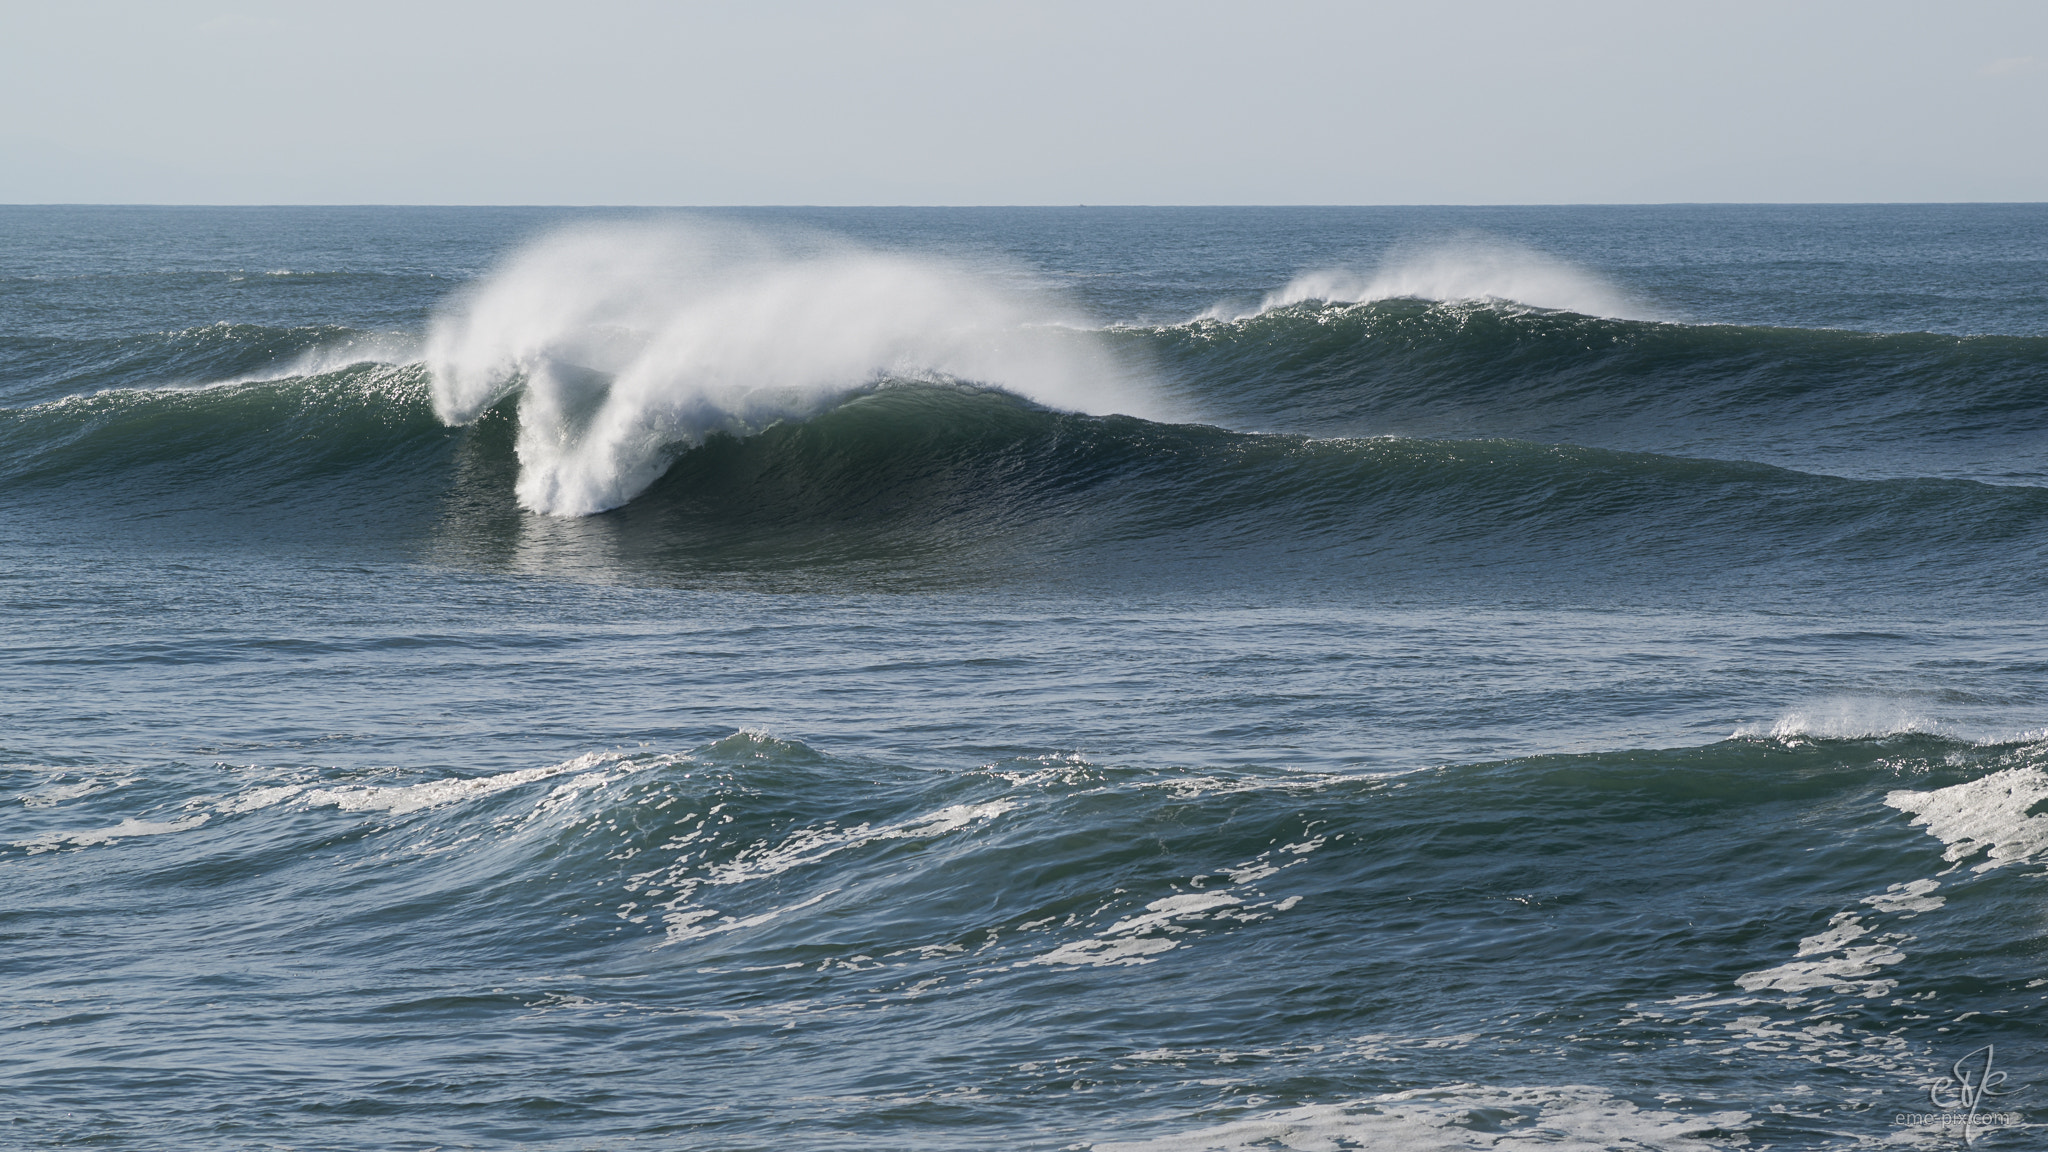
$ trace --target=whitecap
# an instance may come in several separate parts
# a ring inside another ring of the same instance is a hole
[[[443,779],[405,786],[368,786],[308,789],[299,795],[302,802],[309,806],[331,805],[345,811],[382,811],[398,814],[493,795],[542,779],[594,769],[618,760],[617,756],[607,753],[590,753],[562,763],[480,777]]]
[[[185,819],[170,821],[150,821],[129,817],[114,827],[73,832],[53,832],[26,840],[12,842],[12,846],[25,849],[31,855],[69,847],[78,848],[114,843],[124,839],[162,835],[189,830],[205,824],[210,817],[202,813]]]
[[[1747,1113],[1731,1111],[1692,1115],[1665,1109],[1645,1108],[1589,1085],[1495,1088],[1464,1083],[1270,1111],[1187,1132],[1133,1141],[1101,1141],[1088,1145],[1096,1152],[1223,1152],[1278,1147],[1307,1152],[1333,1152],[1344,1148],[1405,1152],[1461,1152],[1468,1149],[1546,1149],[1555,1152],[1583,1152],[1619,1148],[1649,1150],[1727,1147],[1747,1143],[1738,1131],[1751,1120]],[[1497,1118],[1483,1130],[1468,1127],[1474,1112]]]
[[[1595,274],[1525,246],[1497,240],[1473,238],[1393,254],[1368,276],[1345,268],[1324,268],[1301,273],[1249,310],[1218,305],[1203,313],[1201,319],[1233,321],[1304,303],[1358,304],[1395,299],[1504,304],[1614,318],[1651,319],[1646,308]]]
[[[428,343],[435,411],[448,425],[468,424],[508,394],[519,394],[517,499],[529,511],[565,515],[591,514],[627,503],[667,469],[675,454],[714,433],[753,434],[779,421],[812,417],[856,390],[890,379],[963,382],[1004,389],[1051,407],[1101,414],[1160,415],[1147,390],[1131,386],[1090,333],[1063,326],[1051,305],[1001,289],[992,279],[934,259],[877,253],[817,239],[805,251],[757,232],[674,223],[656,227],[586,227],[555,234],[520,253],[435,319]]]
[[[1980,873],[2009,864],[2032,861],[2048,851],[2048,815],[2030,815],[2030,809],[2048,798],[2048,776],[2034,766],[2016,766],[1961,784],[1930,791],[1896,790],[1886,794],[1885,804],[1914,816],[1912,822],[1943,842],[1945,859],[1956,864],[1982,853],[1984,859],[1972,868]]]

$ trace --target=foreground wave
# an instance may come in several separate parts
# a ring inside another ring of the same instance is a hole
[[[778,1059],[751,1072],[793,1140],[842,1122],[923,1117],[970,1141],[980,1132],[1128,1149],[1338,1146],[1386,1148],[1794,1146],[1890,1130],[1858,1107],[1937,1067],[1946,1053],[1898,1039],[1927,1003],[1966,991],[1979,1010],[1955,1042],[2030,1051],[2022,1019],[2031,967],[2020,952],[1977,949],[2020,906],[2048,849],[2044,746],[2028,741],[1982,744],[1912,733],[1853,740],[1737,738],[1707,747],[1543,757],[1368,777],[1266,770],[1137,769],[1067,753],[1035,754],[939,773],[838,756],[751,729],[680,752],[613,751],[488,775],[248,766],[10,768],[4,779],[28,818],[0,860],[54,879],[96,877],[98,912],[67,930],[132,947],[131,902],[155,898],[154,876],[213,876],[193,898],[225,919],[240,947],[323,957],[297,981],[294,1011],[319,1011],[335,1035],[377,1042],[422,1068],[451,1027],[480,1055],[538,1040],[629,1052],[658,1031],[703,1057],[737,1061],[772,1035]],[[722,1089],[659,1062],[630,1061],[502,1084],[542,1115],[580,1115],[583,1133],[623,1134],[700,1113]],[[454,1123],[476,1086],[330,1071],[315,1089],[289,1069],[237,1076],[231,1090],[299,1126]],[[178,1032],[180,1013],[220,993],[212,976],[168,967],[140,973],[154,1017],[89,1016],[50,1023],[80,1045],[119,1031],[132,1051],[173,1041],[200,1063],[259,1017],[223,1020],[201,1037]],[[1704,1097],[1677,1090],[1701,1048],[1743,1055]],[[456,987],[417,976],[416,965],[525,972],[518,982]],[[1775,1110],[1788,1079],[1829,1082],[1828,1107]],[[1092,1109],[1094,1088],[1148,1093],[1158,1116]],[[158,1132],[201,1133],[212,1086],[193,1084],[194,1104]],[[285,907],[324,909],[312,922],[245,911],[258,891]],[[70,1072],[45,1064],[21,1070],[24,1081],[60,1092]],[[930,1094],[872,1086],[876,1061]],[[41,899],[13,913],[24,924],[71,912]],[[1957,947],[1980,957],[1967,976],[1938,960]],[[944,1035],[936,1063],[910,1049]],[[1531,1052],[1557,1075],[1531,1082]]]

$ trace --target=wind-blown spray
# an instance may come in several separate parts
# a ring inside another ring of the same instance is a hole
[[[510,393],[519,393],[519,503],[536,512],[579,516],[620,506],[657,479],[679,452],[720,431],[745,436],[779,420],[812,416],[855,391],[907,380],[998,387],[1059,409],[1153,415],[1149,404],[1099,349],[1092,334],[1065,323],[1052,305],[999,290],[989,279],[943,262],[816,243],[806,251],[752,232],[669,225],[660,227],[581,229],[554,235],[521,253],[435,321],[428,344],[436,414],[450,425],[470,422]]]

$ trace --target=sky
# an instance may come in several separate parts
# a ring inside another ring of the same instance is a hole
[[[351,3],[0,1],[0,203],[818,205],[1115,204],[1449,204],[1986,201],[2048,201],[2048,3],[1540,2],[952,2],[555,3],[356,0]]]

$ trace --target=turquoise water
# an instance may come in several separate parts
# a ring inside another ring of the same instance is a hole
[[[2043,859],[2048,859],[2048,208],[1992,205],[1824,208],[816,210],[638,213],[465,209],[0,209],[0,880],[11,1145],[143,1148],[1953,1148],[1956,1065],[2005,1072],[1969,1133],[1978,1148],[2032,1148],[2048,1087]]]

